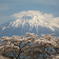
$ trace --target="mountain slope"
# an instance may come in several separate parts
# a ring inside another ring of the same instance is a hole
[[[11,20],[8,22],[4,24],[3,24],[0,26],[0,37],[2,37],[2,36],[12,36],[12,35],[25,35],[26,32],[31,32],[32,33],[38,34],[39,36],[40,34],[50,34],[50,33],[55,33],[58,36],[59,35],[59,25],[57,25],[56,23],[54,23],[48,20],[46,20],[47,17],[44,17],[44,15],[41,14],[40,12],[35,12],[35,15],[33,11],[28,11],[28,12],[25,12],[25,13],[23,12],[18,14],[14,14],[13,16],[16,18],[14,20]],[[24,13],[24,14],[23,14]],[[39,13],[39,14],[38,14]]]

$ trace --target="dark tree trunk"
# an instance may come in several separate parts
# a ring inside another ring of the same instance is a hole
[[[20,55],[21,51],[20,46],[19,44],[19,53],[17,58],[15,59],[21,59]]]

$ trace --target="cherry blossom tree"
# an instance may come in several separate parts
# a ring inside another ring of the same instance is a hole
[[[1,41],[3,42],[0,44],[0,55],[7,56],[5,57],[10,57],[18,59],[51,59],[56,58],[57,59],[59,56],[59,37],[58,37],[51,36],[55,34],[41,34],[41,37],[39,38],[36,37],[38,36],[33,34],[35,33],[26,33],[25,37],[21,36],[15,36],[15,35],[11,37],[2,37],[0,40]]]

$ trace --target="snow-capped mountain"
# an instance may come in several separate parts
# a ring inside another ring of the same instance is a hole
[[[24,11],[13,15],[12,16],[16,17],[14,19],[9,21],[9,22],[6,23],[1,25],[0,28],[0,37],[5,36],[19,35],[23,35],[27,32],[29,32],[34,33],[39,35],[42,34],[46,34],[55,33],[58,37],[59,31],[59,25],[53,22],[51,22],[51,19],[49,22],[48,18],[50,17],[47,18],[46,14],[42,15],[43,14],[37,11],[28,11],[26,12]],[[50,16],[49,14],[48,16]]]

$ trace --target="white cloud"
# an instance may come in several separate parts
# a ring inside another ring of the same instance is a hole
[[[30,11],[23,11],[19,13],[17,13],[11,16],[15,17],[16,20],[20,20],[21,21],[20,19],[24,16],[29,16],[33,18],[31,19],[27,22],[31,25],[29,26],[36,26],[37,27],[39,25],[45,27],[47,27],[54,31],[55,30],[54,27],[55,27],[59,28],[59,17],[55,17],[51,14],[46,14],[48,13],[42,14],[42,12],[38,11],[34,11],[28,10]],[[28,19],[27,18],[27,20],[28,20]]]

